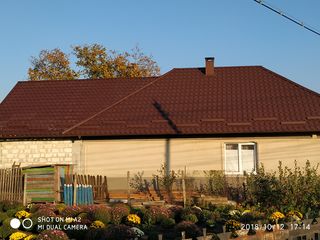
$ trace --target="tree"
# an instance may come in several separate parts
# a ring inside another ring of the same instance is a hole
[[[84,77],[89,78],[103,78],[126,77],[143,77],[156,76],[160,74],[160,69],[157,64],[152,58],[152,56],[147,56],[141,52],[140,48],[136,47],[129,52],[119,53],[113,50],[107,50],[104,46],[97,44],[88,45],[78,46],[73,47],[73,52],[77,59],[76,65],[81,68],[80,72]]]
[[[75,56],[76,60],[75,64],[78,70],[76,71],[71,69],[68,56],[59,49],[55,49],[51,51],[47,50],[41,51],[38,58],[33,57],[31,63],[31,67],[28,72],[29,78],[31,80],[58,79],[73,79],[78,77],[98,79],[101,78],[129,77],[143,77],[156,76],[160,74],[160,69],[156,62],[152,58],[152,56],[146,56],[137,46],[129,52],[122,52],[120,53],[113,50],[108,50],[103,46],[99,44],[93,44],[91,45],[78,45],[72,47],[72,54]]]
[[[32,57],[31,62],[31,66],[28,71],[29,80],[65,80],[74,79],[78,77],[78,75],[75,71],[71,69],[70,64],[68,56],[63,52],[57,48],[50,51],[48,50],[42,50],[38,57]]]

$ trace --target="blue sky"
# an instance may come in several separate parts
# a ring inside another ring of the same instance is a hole
[[[251,65],[262,65],[286,77],[315,91],[320,92],[320,37],[294,24],[264,8],[251,0],[164,0],[160,1],[140,0],[135,1],[129,0],[106,1],[90,0],[57,0],[53,1],[33,0],[24,1],[12,0],[0,2],[0,102],[18,81],[26,79],[31,56],[36,56],[43,49],[52,49],[58,47],[69,53],[71,45],[90,43],[100,43],[108,48],[121,51],[129,50],[138,44],[144,52],[153,56],[160,66],[163,73],[175,67],[198,67],[204,65],[204,56],[215,56],[216,66]],[[267,0],[270,4],[279,8],[314,27],[320,30],[320,21],[319,14],[320,0]]]

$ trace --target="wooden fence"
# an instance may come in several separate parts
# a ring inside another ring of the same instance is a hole
[[[17,168],[4,169],[0,169],[0,201],[5,201],[3,200],[22,202],[23,200],[23,177],[22,173],[21,168],[17,167]]]
[[[73,174],[71,175],[66,175],[66,179],[65,183],[68,184],[74,184],[90,185],[92,186],[93,194],[94,201],[104,201],[109,198],[108,194],[108,191],[107,178],[105,175],[104,177],[100,175],[95,176],[91,175],[85,175]]]

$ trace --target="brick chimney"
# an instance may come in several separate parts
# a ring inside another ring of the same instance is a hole
[[[206,57],[205,60],[205,72],[206,76],[213,76],[214,74],[214,57]]]

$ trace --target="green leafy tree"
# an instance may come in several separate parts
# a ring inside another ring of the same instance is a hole
[[[78,77],[78,75],[75,71],[71,69],[70,64],[69,57],[63,52],[57,48],[52,50],[42,50],[38,57],[32,57],[31,62],[31,66],[28,71],[29,80],[65,80],[74,79]]]

